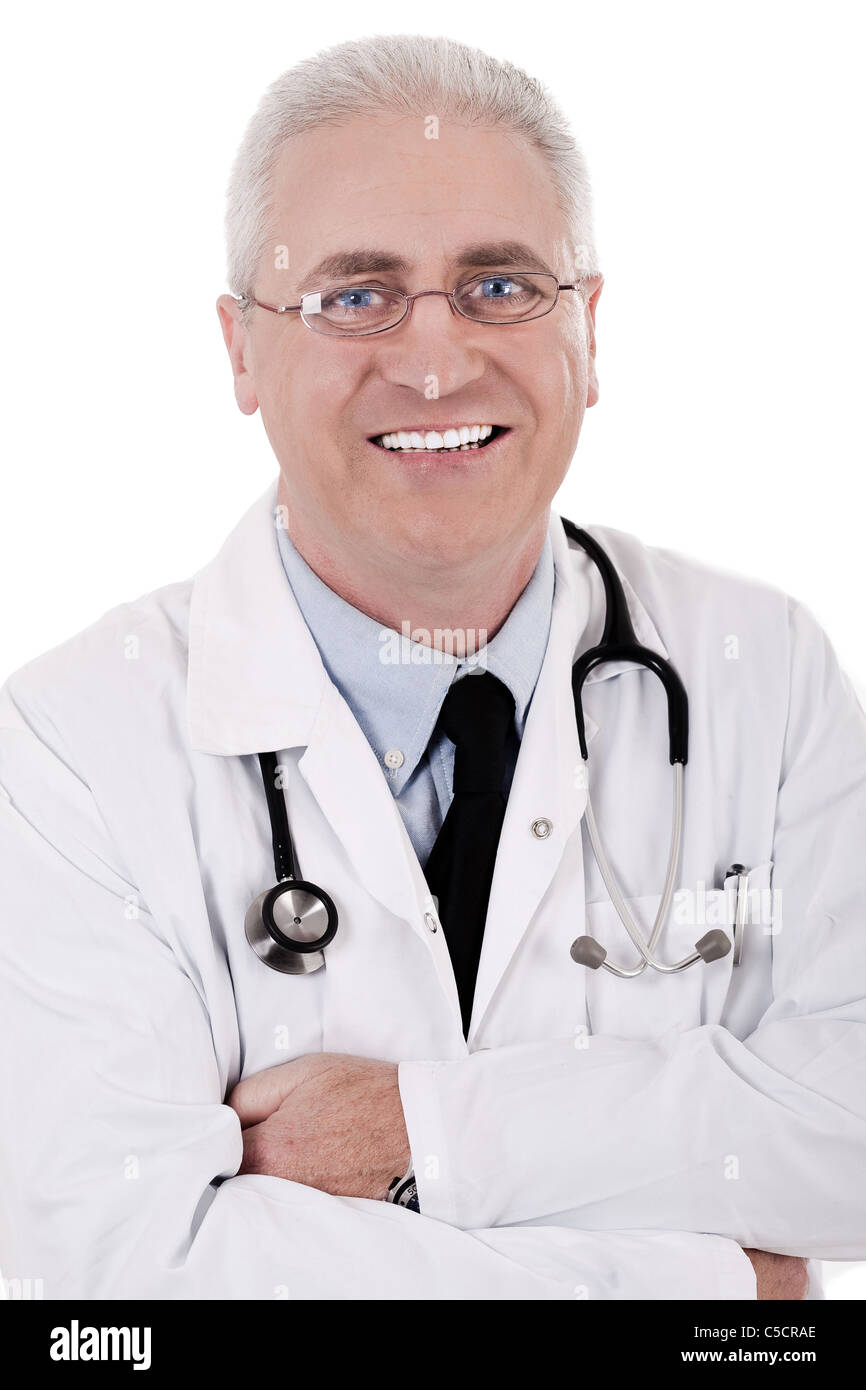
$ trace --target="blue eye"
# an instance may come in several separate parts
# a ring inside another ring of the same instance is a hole
[[[515,282],[509,277],[498,276],[489,278],[481,282],[482,295],[487,298],[506,298],[514,292]]]
[[[336,297],[339,307],[353,309],[370,307],[372,291],[362,287],[356,289],[351,288],[340,291]]]

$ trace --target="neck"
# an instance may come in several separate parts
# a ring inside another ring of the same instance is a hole
[[[478,650],[496,635],[533,574],[548,532],[547,510],[519,533],[506,535],[494,547],[468,557],[462,564],[444,564],[434,557],[410,567],[404,557],[383,549],[371,554],[369,544],[359,546],[355,538],[308,524],[308,519],[288,501],[281,478],[278,498],[291,542],[308,565],[330,589],[372,619],[424,645],[462,655]]]

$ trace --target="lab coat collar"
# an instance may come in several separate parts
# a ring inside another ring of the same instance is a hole
[[[306,745],[331,682],[285,576],[276,535],[276,478],[240,521],[214,559],[194,577],[191,597],[187,707],[191,746],[197,751],[223,755],[242,755]],[[558,583],[574,596],[589,585],[591,617],[577,633],[572,660],[598,641],[603,624],[604,598],[600,577],[585,552],[570,546],[556,512],[551,510],[550,533]],[[650,616],[620,567],[614,555],[638,640],[667,658],[667,651]],[[638,668],[619,662],[596,666],[587,678],[587,684]],[[598,539],[609,549],[611,535],[602,530]]]
[[[214,559],[194,577],[191,597],[187,705],[190,740],[194,750],[219,755],[245,755],[306,745],[329,683],[314,641],[302,617],[281,563],[276,532],[277,479],[240,520]]]

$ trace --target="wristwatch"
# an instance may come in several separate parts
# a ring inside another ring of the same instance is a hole
[[[411,1165],[408,1171],[403,1177],[395,1177],[389,1187],[385,1200],[393,1204],[401,1206],[416,1212],[420,1212],[415,1176]]]

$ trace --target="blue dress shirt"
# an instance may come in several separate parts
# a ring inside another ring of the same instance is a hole
[[[464,676],[473,665],[480,665],[505,683],[515,699],[515,718],[508,747],[505,792],[509,790],[528,709],[543,661],[549,634],[555,579],[551,542],[548,534],[533,574],[496,635],[483,648],[475,662],[439,651],[386,627],[350,604],[322,581],[296,549],[283,526],[275,528],[286,576],[330,677],[346,701],[381,765],[422,868],[427,860],[453,795],[454,745],[440,730],[433,731],[451,680]]]

